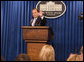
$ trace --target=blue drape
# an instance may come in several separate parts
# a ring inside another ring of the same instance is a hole
[[[22,53],[26,53],[27,49],[26,51],[26,43],[23,39],[22,31],[21,26],[30,26],[30,23],[29,23],[32,18],[32,9],[36,7],[36,3],[37,5],[38,1],[1,1],[1,55],[8,61],[13,61],[18,54]],[[80,50],[80,49],[83,44],[83,20],[81,20],[77,17],[82,14],[80,13],[83,12],[83,1],[64,1],[66,5],[67,9],[65,14],[62,16],[56,19],[47,19],[47,26],[53,27],[52,28],[53,30],[55,35],[55,39],[49,43],[55,48],[55,55],[56,61],[63,61],[67,59],[70,53],[74,53],[76,48],[79,51],[77,51],[79,54]]]

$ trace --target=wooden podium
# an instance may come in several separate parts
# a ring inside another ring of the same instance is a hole
[[[22,26],[23,32],[23,41],[24,39],[27,43],[27,53],[30,57],[32,62],[33,61],[40,61],[39,56],[39,54],[42,48],[48,41],[49,40],[53,39],[52,38],[52,36],[51,29],[47,26]]]

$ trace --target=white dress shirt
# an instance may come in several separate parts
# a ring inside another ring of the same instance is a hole
[[[36,23],[37,18],[34,18],[32,24],[32,26],[35,26],[35,21]],[[45,17],[43,16],[40,18],[43,19]]]
[[[34,18],[32,24],[32,26],[35,26],[35,23],[37,18]]]

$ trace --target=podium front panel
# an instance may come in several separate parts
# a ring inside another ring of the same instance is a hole
[[[39,56],[41,50],[44,45],[47,45],[44,43],[27,43],[27,53],[30,57],[32,62],[33,61],[40,61]]]

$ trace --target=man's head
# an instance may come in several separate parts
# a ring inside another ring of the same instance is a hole
[[[37,9],[33,9],[32,12],[33,17],[36,18],[39,16],[39,14],[38,16],[39,10]]]

